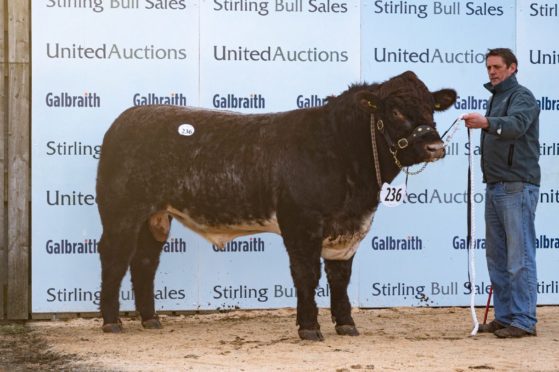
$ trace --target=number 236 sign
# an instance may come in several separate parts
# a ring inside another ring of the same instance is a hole
[[[384,205],[390,207],[394,207],[399,206],[403,202],[406,197],[406,188],[405,184],[394,186],[387,184],[389,183],[384,183],[381,190],[380,195],[380,202]]]

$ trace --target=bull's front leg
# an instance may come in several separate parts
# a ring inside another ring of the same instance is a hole
[[[278,220],[285,245],[287,249],[290,261],[290,268],[297,295],[297,321],[299,337],[304,340],[324,341],[318,321],[318,310],[315,300],[315,291],[318,285],[320,276],[320,257],[322,246],[322,225],[321,220],[312,214],[304,211],[298,213],[278,214]]]
[[[323,341],[324,339],[318,321],[318,309],[315,300],[315,291],[318,285],[320,276],[320,255],[301,254],[293,250],[288,249],[291,263],[291,272],[296,290],[297,296],[297,324],[299,327],[298,333],[300,338],[304,340]]]
[[[353,257],[346,261],[325,260],[325,269],[330,287],[331,305],[331,309],[332,319],[335,324],[336,332],[340,335],[346,335],[355,336],[360,335],[351,316],[351,306],[347,292],[347,288],[351,277]]]

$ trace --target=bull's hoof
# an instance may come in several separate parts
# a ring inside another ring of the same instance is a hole
[[[144,321],[142,321],[142,325],[144,329],[161,329],[163,328],[161,323],[157,317]]]
[[[123,331],[122,323],[118,322],[120,323],[108,323],[103,325],[102,328],[102,329],[104,333],[122,333]]]
[[[319,329],[313,330],[299,329],[301,330],[298,330],[299,337],[303,340],[316,341],[324,341],[324,337]]]
[[[357,329],[354,325],[336,325],[335,327],[336,333],[339,335],[356,336],[360,335]]]

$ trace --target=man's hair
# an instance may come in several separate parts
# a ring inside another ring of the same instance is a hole
[[[486,61],[488,57],[493,56],[498,56],[502,57],[502,58],[508,68],[509,67],[514,63],[517,67],[516,72],[518,71],[518,62],[516,57],[514,53],[508,48],[496,48],[492,49],[489,49],[485,56]]]

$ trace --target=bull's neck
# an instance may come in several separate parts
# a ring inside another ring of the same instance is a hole
[[[373,164],[375,171],[375,175],[376,183],[379,189],[381,188],[383,183],[391,183],[400,172],[400,167],[396,164],[396,160],[390,150],[390,146],[382,133],[378,130],[374,115],[371,115],[370,119],[371,145],[373,156]]]

